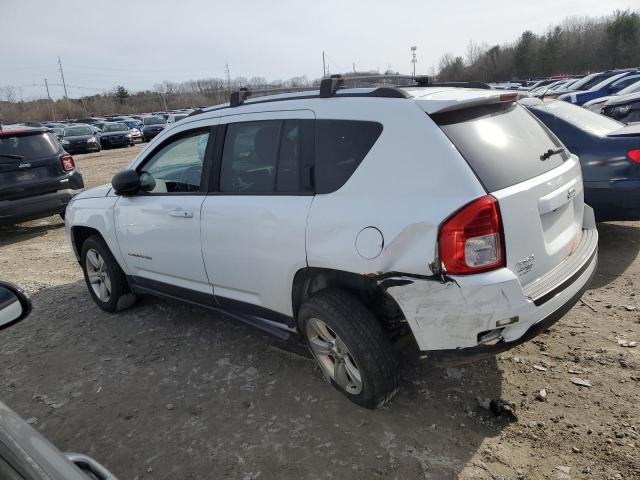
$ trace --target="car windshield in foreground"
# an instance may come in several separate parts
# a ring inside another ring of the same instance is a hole
[[[103,131],[104,133],[115,132],[128,131],[128,127],[123,123],[118,123],[116,124],[108,124],[104,126]]]
[[[562,101],[553,101],[545,104],[544,106],[534,108],[545,108],[548,112],[565,121],[595,135],[603,136],[608,134],[623,127],[624,124],[605,116],[593,112],[581,107]]]
[[[91,135],[92,131],[90,127],[69,127],[71,128],[66,128],[64,131],[64,135],[65,137],[72,136]]]
[[[147,117],[143,119],[144,126],[145,125],[159,125],[164,124],[166,123],[166,119],[164,117],[158,116],[156,117]]]
[[[50,133],[41,133],[39,134],[34,134],[11,136],[0,136],[0,163],[4,158],[25,159],[36,158],[56,154],[59,149],[58,143],[54,136]]]

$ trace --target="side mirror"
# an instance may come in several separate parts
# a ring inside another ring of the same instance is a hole
[[[141,187],[140,176],[135,170],[123,170],[114,176],[111,183],[117,195],[132,195],[139,191]]]
[[[32,307],[31,301],[26,293],[16,286],[10,283],[0,281],[0,330],[14,324],[23,319],[30,314]]]

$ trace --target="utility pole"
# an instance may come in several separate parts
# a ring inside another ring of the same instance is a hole
[[[50,96],[50,94],[47,80],[45,77],[45,83],[48,99],[50,103],[51,107],[52,114],[53,120],[54,121],[56,120],[54,106],[54,104]]]
[[[354,61],[353,64],[353,71],[355,77],[356,71],[356,65]]]
[[[69,104],[69,100],[64,76],[60,57],[58,57],[59,67],[61,75],[63,85],[64,89],[66,102],[67,106],[67,118],[69,118],[70,112]]]
[[[327,73],[326,68],[325,56],[325,52],[323,51],[322,50],[322,54],[323,72],[323,78],[326,77]]]
[[[413,65],[413,77],[415,77],[416,71],[417,56],[416,55],[417,46],[412,46],[410,47],[411,51],[411,62]]]
[[[230,93],[231,89],[231,82],[229,66],[228,62],[226,62],[225,65],[225,72],[227,79],[228,90]]]

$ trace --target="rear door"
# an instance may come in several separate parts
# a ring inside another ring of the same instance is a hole
[[[314,112],[307,110],[234,115],[221,119],[219,143],[216,148],[218,163],[214,170],[216,188],[205,200],[202,210],[202,240],[204,261],[218,302],[224,307],[245,310],[253,314],[287,323],[292,315],[291,287],[296,270],[306,266],[305,232],[307,217],[314,196],[310,181],[311,169],[309,163],[312,153]]]
[[[527,110],[511,101],[437,114],[432,117],[464,157],[488,192],[498,199],[504,230],[507,267],[518,275],[523,286],[536,280],[559,264],[575,250],[581,237],[583,220],[583,187],[580,165],[577,157],[569,155],[555,136]]]
[[[64,154],[57,140],[53,134],[48,132],[35,132],[25,131],[18,133],[0,133],[0,200],[12,200],[55,191],[68,187],[69,180],[68,173],[64,170],[61,158]]]

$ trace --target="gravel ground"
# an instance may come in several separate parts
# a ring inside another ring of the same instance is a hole
[[[92,303],[58,217],[52,217],[0,229],[0,278],[20,284],[33,294],[34,312],[26,321],[2,332],[0,355],[0,388],[2,400],[27,419],[63,451],[84,451],[105,464],[121,479],[277,478],[282,479],[377,478],[400,479],[471,479],[640,478],[640,411],[638,399],[640,376],[640,347],[623,346],[640,339],[640,258],[640,222],[600,224],[600,262],[594,283],[580,302],[556,326],[533,341],[490,360],[451,367],[407,363],[403,366],[401,391],[391,404],[374,412],[358,408],[327,385],[313,362],[263,333],[206,310],[165,300],[145,298],[129,311],[108,316]],[[89,188],[106,182],[132,159],[141,146],[75,157]],[[510,400],[516,404],[518,421],[495,417],[482,406],[494,397]],[[591,388],[573,384],[574,378],[590,381]]]

